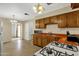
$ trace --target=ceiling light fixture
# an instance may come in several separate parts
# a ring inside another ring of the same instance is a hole
[[[15,19],[15,15],[12,15],[13,19],[12,18],[11,23],[17,23],[17,21]]]
[[[44,9],[45,10],[44,6],[39,3],[37,4],[33,7],[33,8],[35,12],[39,14],[43,13]]]

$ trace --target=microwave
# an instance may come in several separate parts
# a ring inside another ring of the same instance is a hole
[[[34,30],[34,34],[42,33],[42,31],[40,30]]]

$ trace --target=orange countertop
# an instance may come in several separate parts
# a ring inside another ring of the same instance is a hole
[[[69,41],[67,41],[67,37],[64,37],[58,40],[59,43],[67,44],[75,46],[78,46],[78,43]]]
[[[47,35],[60,37],[60,39],[58,41],[59,43],[68,44],[75,46],[78,46],[78,43],[69,41],[67,41],[67,35],[65,34],[61,34],[49,33],[38,33],[42,35]],[[75,34],[73,35],[79,36],[79,34]]]

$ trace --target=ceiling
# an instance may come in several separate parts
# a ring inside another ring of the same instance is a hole
[[[0,17],[13,18],[13,15],[15,15],[15,17],[17,20],[24,21],[25,20],[29,20],[35,17],[35,16],[39,16],[40,14],[35,13],[33,9],[33,6],[37,4],[35,3],[0,3]],[[58,10],[59,9],[69,6],[69,3],[53,3],[49,5],[48,5],[45,3],[40,3],[44,6],[45,10],[42,14],[44,13],[44,14],[49,12],[50,11]],[[28,13],[30,15],[24,15],[24,13]]]

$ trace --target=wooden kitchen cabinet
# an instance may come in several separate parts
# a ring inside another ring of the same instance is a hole
[[[66,15],[64,14],[57,16],[58,22],[58,27],[61,28],[66,28],[67,26],[67,22]]]
[[[42,38],[41,34],[37,34],[37,45],[41,47],[42,47]]]
[[[42,47],[42,40],[43,39],[39,38],[37,40],[37,45],[41,47]]]
[[[33,34],[33,45],[40,46],[38,47],[43,47],[50,43],[50,42],[59,40],[60,39],[56,36],[54,36],[47,34]],[[59,39],[56,39],[57,38]]]
[[[46,36],[47,35],[41,34],[34,34],[33,37],[33,45],[39,46],[42,47],[46,46],[48,44],[48,40]]]
[[[46,27],[44,23],[40,23],[39,26],[40,30],[42,27],[42,29]]]
[[[51,24],[57,24],[58,23],[57,16],[53,16],[52,18],[51,16],[50,23]]]
[[[47,25],[52,24],[58,24],[58,27],[61,28],[78,28],[79,26],[79,10],[77,11],[75,11],[63,14],[55,16],[48,17],[44,18],[41,19],[36,21],[36,28],[43,29],[41,28],[46,28]]]
[[[42,37],[42,47],[46,46],[48,44],[48,40],[47,35],[43,34]]]
[[[77,27],[79,27],[79,11],[76,11],[77,15]]]
[[[65,23],[67,23],[67,27],[71,28],[70,27],[72,28],[77,27],[77,13],[76,12],[72,12],[70,13],[65,14],[67,15],[67,20],[66,18],[67,22]]]
[[[46,28],[45,24],[45,20],[43,19],[41,20],[40,21],[40,28]]]
[[[40,28],[40,20],[36,20],[35,24],[36,22],[35,26],[36,28]]]
[[[34,34],[33,37],[33,45],[34,45],[42,47],[42,38],[40,34]]]
[[[45,39],[42,39],[42,47],[46,46],[48,43],[48,42],[47,38],[43,38]]]
[[[37,45],[37,39],[35,37],[33,40],[33,44],[36,45]]]
[[[47,38],[49,43],[53,41],[53,37],[48,35],[48,37]]]
[[[37,45],[38,41],[37,43],[37,35],[35,35],[37,34],[33,35],[33,44],[36,45]]]
[[[45,21],[46,26],[48,24],[50,24],[50,17],[48,17],[44,19]]]
[[[74,9],[79,8],[79,3],[71,3],[71,8]]]
[[[36,28],[41,29],[41,28],[45,28],[46,27],[45,24],[44,19],[39,19],[41,20],[36,20]]]

